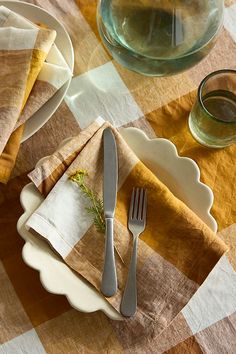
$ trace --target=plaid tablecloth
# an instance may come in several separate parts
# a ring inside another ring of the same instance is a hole
[[[63,103],[48,123],[37,133],[22,145],[12,179],[8,185],[0,188],[0,353],[8,354],[21,353],[39,354],[44,353],[135,353],[127,345],[126,336],[114,331],[115,324],[101,313],[83,314],[72,309],[64,297],[50,294],[41,286],[38,273],[24,264],[21,255],[23,242],[16,230],[16,222],[22,212],[19,200],[20,191],[28,181],[27,174],[40,158],[53,152],[59,143],[65,138],[74,135],[99,115],[119,126],[136,126],[142,129],[151,137],[160,136],[172,140],[176,145],[180,154],[194,159],[200,167],[202,181],[213,189],[215,197],[214,206],[212,211],[219,225],[219,235],[230,247],[230,252],[218,264],[198,293],[175,319],[157,342],[153,339],[153,353],[185,353],[236,354],[236,223],[236,147],[232,146],[222,150],[213,150],[202,147],[193,140],[188,130],[187,123],[188,114],[196,94],[195,90],[203,77],[211,71],[223,68],[236,68],[236,1],[226,1],[225,24],[217,44],[209,56],[201,63],[194,68],[182,74],[166,78],[148,78],[128,71],[113,61],[101,44],[96,25],[96,0],[36,0],[31,2],[43,7],[63,22],[70,34],[75,50],[75,76],[68,95],[67,104]],[[75,116],[71,111],[76,107]],[[147,353],[144,346],[142,353]]]

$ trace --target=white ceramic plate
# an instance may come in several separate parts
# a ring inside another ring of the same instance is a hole
[[[56,30],[57,34],[55,42],[59,50],[60,50],[72,72],[73,72],[74,62],[74,53],[72,44],[69,36],[63,25],[54,17],[45,10],[37,6],[27,3],[19,1],[0,1],[0,6],[2,5],[34,22],[39,22],[43,23],[52,29]],[[49,119],[56,110],[62,101],[69,87],[71,79],[69,79],[56,93],[53,97],[36,112],[26,123],[24,131],[22,138],[22,142],[26,140],[30,137],[42,127]]]
[[[42,240],[35,237],[28,232],[25,227],[25,223],[28,218],[44,199],[31,182],[21,191],[21,203],[25,211],[18,221],[17,228],[20,235],[24,238],[25,242],[22,253],[24,259],[27,264],[40,272],[40,279],[44,287],[50,292],[65,295],[72,306],[76,309],[85,312],[93,312],[99,310],[103,311],[106,315],[113,319],[120,319],[120,316],[100,294],[81,277],[73,272],[51,249],[47,243]],[[200,172],[196,163],[189,158],[179,157],[176,148],[170,141],[163,139],[155,139],[149,140],[143,132],[135,128],[122,128],[121,133],[128,144],[136,154],[171,191],[188,206],[215,232],[217,231],[217,226],[216,222],[210,213],[213,202],[213,194],[210,188],[200,182]]]

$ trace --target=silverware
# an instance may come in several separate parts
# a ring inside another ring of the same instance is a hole
[[[130,205],[128,227],[133,235],[133,248],[129,270],[128,276],[122,300],[121,307],[121,312],[124,316],[129,317],[134,315],[136,311],[137,303],[137,298],[136,275],[137,254],[138,246],[138,239],[139,235],[143,232],[146,226],[147,199],[147,192],[142,188],[134,188],[132,194]]]
[[[110,128],[106,128],[103,133],[104,159],[104,168],[103,191],[104,214],[106,225],[105,248],[105,255],[103,272],[102,276],[101,291],[106,297],[111,297],[116,293],[117,289],[117,279],[115,261],[114,253],[113,230],[113,225],[116,202],[117,193],[118,173],[118,167],[117,150],[115,138]]]

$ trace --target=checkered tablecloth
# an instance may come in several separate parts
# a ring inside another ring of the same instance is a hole
[[[222,150],[213,150],[202,147],[193,140],[188,130],[187,123],[188,114],[196,95],[195,91],[203,77],[212,71],[224,68],[236,68],[236,1],[230,0],[225,2],[226,7],[224,27],[216,46],[207,58],[194,68],[182,74],[166,78],[147,78],[124,69],[113,60],[105,50],[100,41],[96,25],[96,0],[36,0],[31,2],[43,7],[63,22],[71,37],[75,52],[75,75],[66,100],[46,125],[37,133],[22,145],[15,168],[13,177],[7,186],[0,186],[0,353],[8,354],[21,353],[37,354],[48,353],[137,353],[127,348],[125,336],[117,336],[114,331],[114,324],[102,313],[83,314],[72,309],[64,297],[51,294],[44,290],[40,282],[38,273],[24,264],[21,255],[23,241],[16,232],[16,221],[22,213],[19,198],[22,187],[28,182],[27,174],[40,158],[53,152],[58,145],[64,138],[74,135],[86,126],[99,115],[117,126],[135,126],[141,128],[151,137],[159,136],[167,138],[175,143],[180,154],[194,159],[200,167],[202,181],[210,186],[214,191],[215,199],[212,211],[219,225],[219,235],[230,247],[229,253],[223,257],[196,295],[163,333],[156,343],[153,337],[153,353],[182,353],[232,354],[236,353],[236,226],[236,147],[232,146]],[[146,353],[144,346],[142,353]]]

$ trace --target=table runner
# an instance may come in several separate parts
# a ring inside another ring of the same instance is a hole
[[[22,187],[28,182],[26,174],[32,168],[39,158],[53,152],[60,141],[64,138],[73,135],[99,115],[119,126],[133,125],[141,128],[151,137],[160,136],[168,138],[175,143],[181,155],[190,157],[196,160],[201,170],[201,179],[213,189],[215,197],[214,207],[212,211],[219,225],[219,235],[232,249],[222,260],[196,295],[156,342],[153,337],[153,349],[145,347],[145,337],[143,341],[142,353],[234,353],[236,346],[236,261],[236,237],[235,158],[235,146],[220,150],[213,150],[202,147],[192,139],[187,126],[187,117],[195,96],[195,91],[202,78],[211,71],[223,68],[235,68],[236,64],[236,33],[235,29],[236,13],[236,1],[226,1],[225,25],[215,48],[205,60],[194,68],[182,74],[166,78],[147,78],[128,71],[112,60],[102,46],[97,33],[95,16],[96,12],[95,1],[78,1],[66,0],[62,2],[50,0],[33,1],[48,10],[64,23],[71,36],[75,50],[75,79],[68,96],[67,103],[73,108],[70,98],[76,86],[82,88],[76,100],[76,120],[64,102],[49,122],[36,134],[22,145],[14,173],[14,177],[6,187],[0,186],[0,258],[1,289],[0,296],[0,328],[0,353],[17,353],[24,350],[30,353],[47,353],[137,353],[136,347],[129,348],[129,338],[122,333],[122,327],[106,318],[102,313],[83,314],[71,309],[65,298],[47,293],[41,286],[37,273],[24,264],[21,257],[21,250],[23,243],[15,229],[16,222],[22,211],[19,202],[19,195]]]

